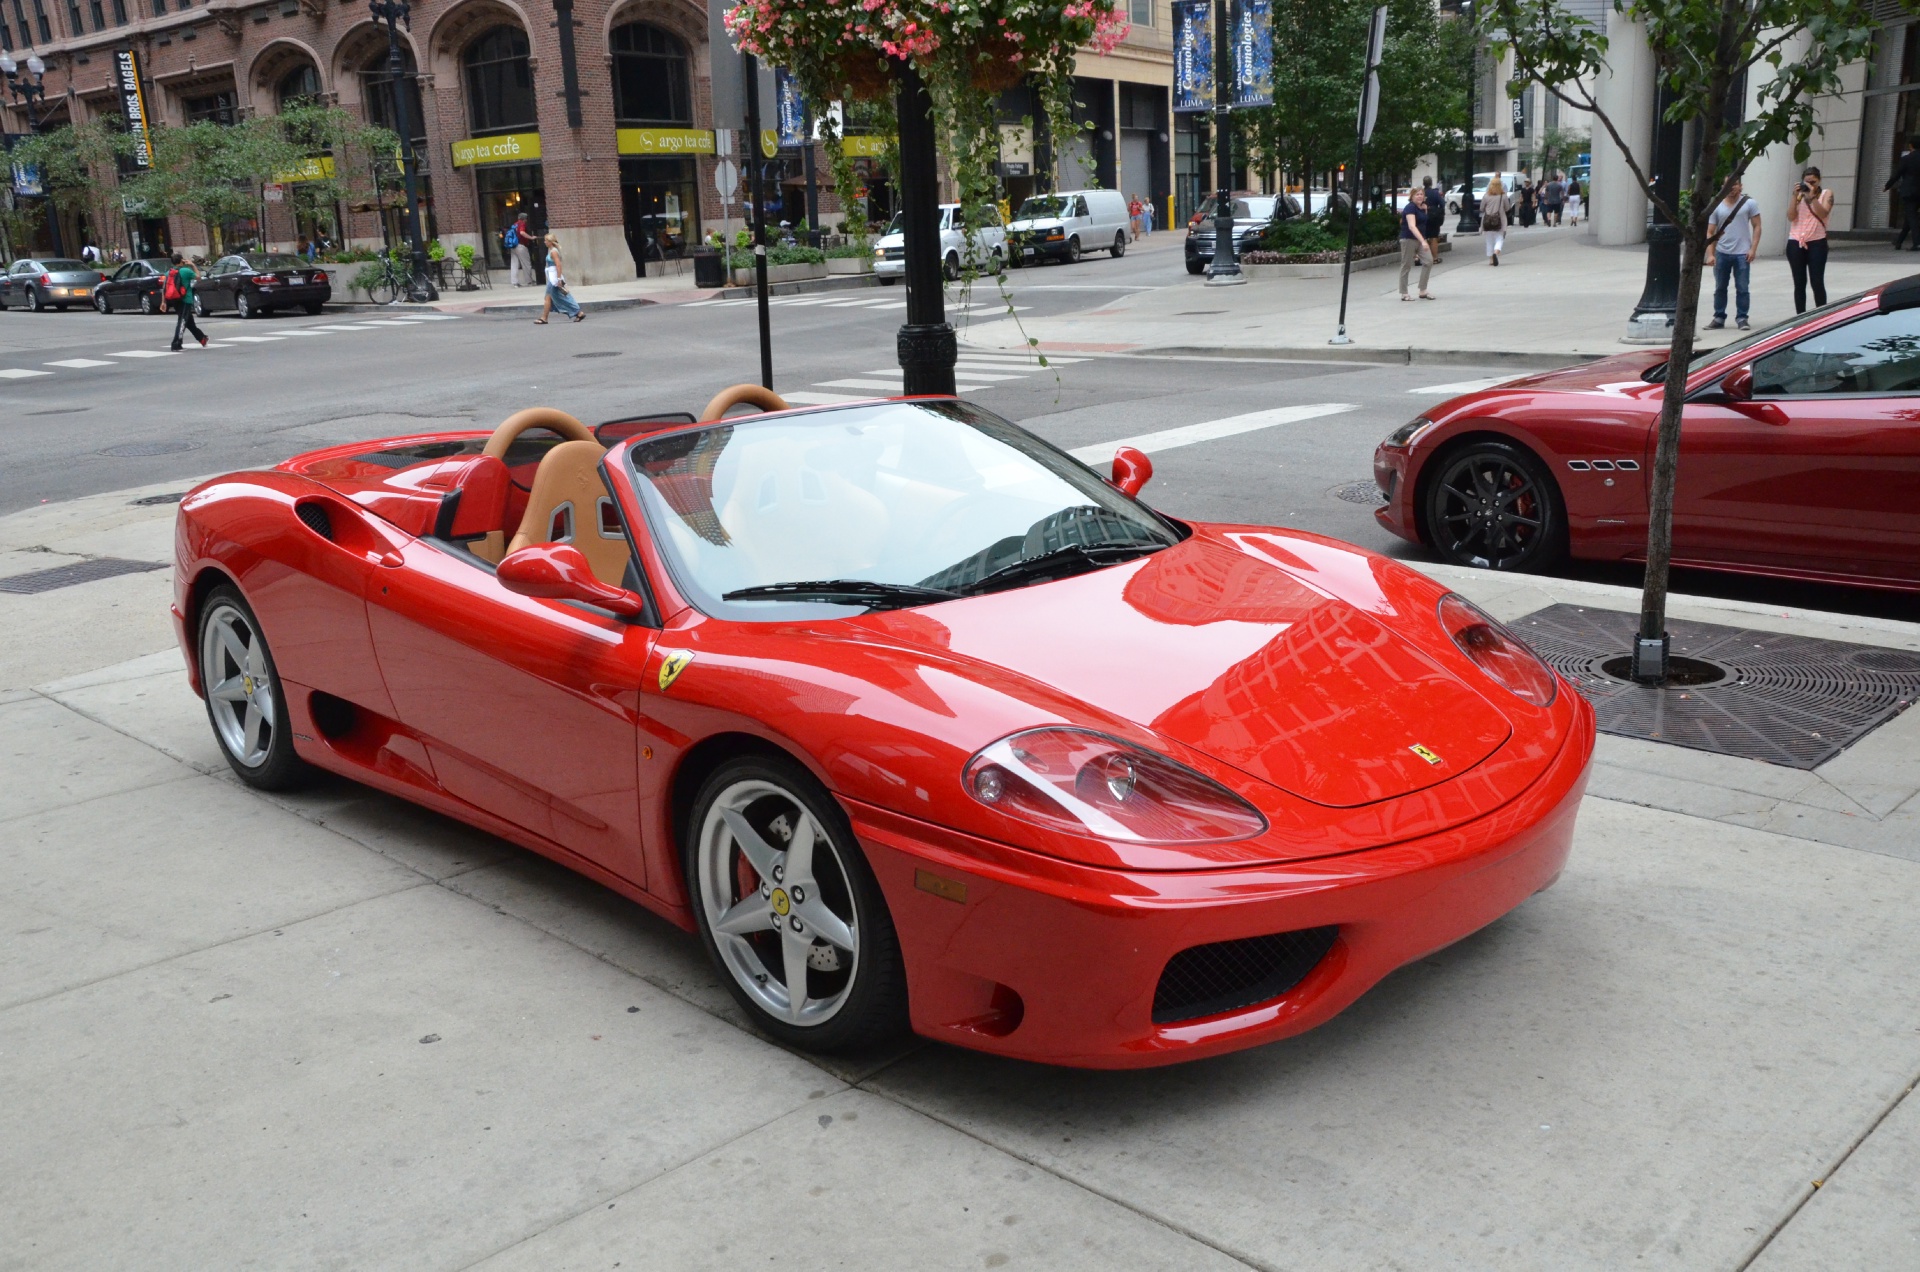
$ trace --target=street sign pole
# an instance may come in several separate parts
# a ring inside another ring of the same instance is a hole
[[[760,81],[755,59],[752,54],[741,53],[745,84],[746,142],[745,157],[749,167],[749,192],[752,204],[752,237],[760,351],[761,384],[769,391],[773,390],[773,377],[765,233],[765,204],[761,155]]]
[[[1333,345],[1351,344],[1346,328],[1346,318],[1351,268],[1357,228],[1361,164],[1365,145],[1370,139],[1376,122],[1380,89],[1377,69],[1382,57],[1388,7],[1384,5],[1375,8],[1370,24],[1368,45],[1356,133],[1356,152],[1349,185],[1348,232],[1343,262],[1342,283],[1337,332],[1328,342]]]

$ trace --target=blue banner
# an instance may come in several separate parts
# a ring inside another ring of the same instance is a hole
[[[1268,106],[1272,104],[1273,55],[1271,14],[1272,0],[1240,0],[1234,26],[1233,56],[1234,90],[1232,104],[1236,107]]]
[[[1176,114],[1212,111],[1215,104],[1215,75],[1213,55],[1212,9],[1210,0],[1172,0],[1174,27],[1173,110]]]
[[[785,69],[776,67],[776,113],[778,144],[782,147],[800,146],[808,143],[805,106],[797,80]]]

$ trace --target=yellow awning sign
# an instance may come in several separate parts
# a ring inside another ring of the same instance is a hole
[[[297,168],[272,174],[273,183],[287,184],[334,178],[335,174],[335,161],[331,155],[308,157]]]
[[[501,163],[532,162],[541,159],[541,141],[538,132],[528,132],[459,140],[451,143],[452,161],[454,167]]]
[[[893,139],[882,135],[855,135],[842,138],[842,149],[844,154],[853,157],[882,157]]]
[[[620,155],[678,155],[711,154],[715,152],[714,134],[711,130],[667,128],[621,128],[616,131],[617,150]]]

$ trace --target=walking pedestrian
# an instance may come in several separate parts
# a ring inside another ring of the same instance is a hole
[[[510,286],[517,287],[531,284],[535,277],[530,251],[529,240],[532,233],[527,223],[527,217],[524,212],[519,214],[506,232],[505,243],[510,260]]]
[[[1564,196],[1564,187],[1556,175],[1550,172],[1542,185],[1539,195],[1542,224],[1548,227],[1557,227],[1560,221],[1562,200]]]
[[[1499,254],[1503,247],[1511,206],[1500,177],[1496,174],[1489,182],[1481,202],[1481,226],[1486,255],[1493,266],[1499,266]]]
[[[1426,235],[1426,194],[1424,189],[1415,189],[1401,211],[1401,222],[1398,237],[1400,255],[1399,286],[1400,299],[1407,302],[1413,299],[1408,293],[1409,278],[1415,263],[1420,264],[1419,299],[1435,299],[1428,291],[1433,261]]]
[[[1441,189],[1432,183],[1431,178],[1424,178],[1422,190],[1425,196],[1424,234],[1431,262],[1437,267],[1448,217],[1445,198]]]
[[[1788,239],[1785,252],[1793,280],[1796,315],[1807,310],[1807,289],[1810,282],[1815,306],[1823,306],[1828,302],[1823,273],[1828,255],[1827,226],[1834,200],[1833,191],[1823,188],[1820,170],[1809,165],[1804,171],[1790,201]]]
[[[1569,178],[1565,185],[1564,193],[1566,214],[1570,225],[1577,226],[1582,212],[1583,200],[1582,188],[1577,178]]]
[[[1920,153],[1916,152],[1914,141],[1909,137],[1902,142],[1902,149],[1892,175],[1882,189],[1896,192],[1900,200],[1903,213],[1902,225],[1892,244],[1894,250],[1899,250],[1905,240],[1911,239],[1911,250],[1920,250]]]
[[[1130,238],[1134,240],[1139,239],[1141,222],[1143,214],[1143,203],[1137,196],[1133,196],[1129,204]]]
[[[208,339],[195,322],[195,304],[194,285],[197,275],[192,266],[186,263],[182,255],[176,252],[171,257],[172,268],[163,287],[163,295],[177,310],[176,328],[170,346],[172,352],[182,351],[184,333],[191,333],[203,348],[207,346]]]
[[[1536,220],[1538,211],[1538,191],[1534,184],[1523,175],[1516,199],[1517,218],[1522,228],[1532,228]]]
[[[577,302],[567,290],[562,255],[557,238],[549,232],[543,241],[546,251],[546,294],[541,316],[534,322],[544,326],[555,309],[575,322],[583,321],[584,316]]]
[[[1715,279],[1714,315],[1707,329],[1723,329],[1726,325],[1729,278],[1735,282],[1737,327],[1742,330],[1749,329],[1750,267],[1756,256],[1762,230],[1762,218],[1758,205],[1744,194],[1742,184],[1735,180],[1726,196],[1710,215],[1708,229],[1708,252]]]
[[[1153,231],[1155,216],[1154,203],[1151,197],[1143,201],[1141,237],[1150,237]]]

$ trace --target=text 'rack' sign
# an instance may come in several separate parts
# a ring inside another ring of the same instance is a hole
[[[131,49],[115,51],[115,80],[125,124],[133,143],[131,160],[134,167],[143,170],[151,169],[153,165],[149,119],[137,52]]]

